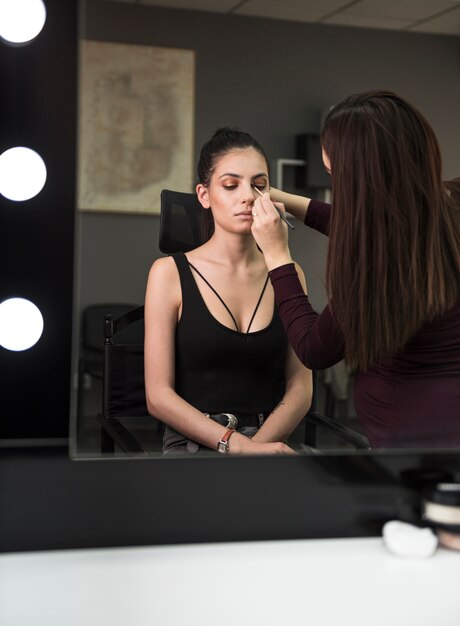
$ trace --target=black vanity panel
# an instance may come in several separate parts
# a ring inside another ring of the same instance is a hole
[[[419,485],[433,479],[459,478],[460,472],[460,455],[452,453],[425,454],[419,453],[358,454],[341,456],[150,460],[69,460],[66,448],[1,450],[0,463],[0,551],[40,550],[230,541],[379,536],[383,522],[395,518],[413,522],[418,520]]]

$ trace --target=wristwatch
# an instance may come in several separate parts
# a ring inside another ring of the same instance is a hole
[[[231,436],[235,431],[235,429],[233,428],[228,428],[225,432],[221,439],[219,441],[217,446],[217,450],[219,453],[226,454],[228,453],[228,442]]]

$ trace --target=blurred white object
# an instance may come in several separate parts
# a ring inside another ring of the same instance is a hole
[[[0,345],[9,350],[14,351],[22,351],[28,349],[37,343],[42,334],[44,326],[43,316],[38,307],[32,302],[26,299],[14,297],[6,300],[0,303]]]
[[[432,556],[437,548],[438,542],[437,537],[430,528],[420,528],[407,523],[394,520],[386,523],[383,527],[383,539],[385,544],[389,551],[398,556],[421,558],[426,558]]]
[[[32,198],[41,191],[46,181],[47,173],[46,166],[40,155],[32,149],[21,146],[8,149],[0,155],[0,194],[13,201],[23,201]]]
[[[28,42],[36,37],[42,29],[46,20],[46,9],[43,0],[0,0],[0,36],[7,41],[15,44]]]

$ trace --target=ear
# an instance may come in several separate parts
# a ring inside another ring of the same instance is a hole
[[[210,205],[208,189],[207,187],[200,183],[196,185],[196,194],[199,201],[203,207],[203,208],[208,209],[210,208]]]

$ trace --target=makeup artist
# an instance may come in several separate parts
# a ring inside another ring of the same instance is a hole
[[[324,165],[331,175],[332,205],[272,189],[254,203],[252,232],[265,257],[279,312],[291,344],[301,361],[313,370],[327,368],[343,359],[356,371],[354,393],[356,411],[365,433],[374,447],[447,447],[460,445],[460,179],[444,183],[439,145],[431,126],[416,108],[395,94],[387,91],[372,91],[349,96],[330,110],[322,126],[321,137]],[[282,202],[288,211],[307,225],[329,236],[326,282],[329,304],[319,316],[312,308],[291,260],[286,229],[271,201]]]

